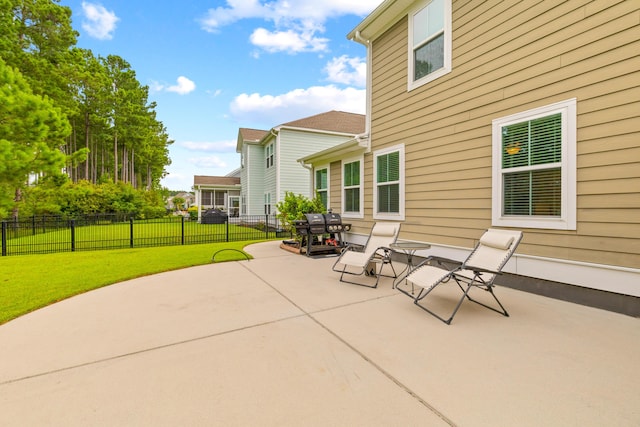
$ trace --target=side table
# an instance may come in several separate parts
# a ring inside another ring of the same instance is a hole
[[[406,257],[407,262],[407,266],[393,283],[393,289],[399,283],[414,270],[415,266],[413,263],[413,258],[416,252],[420,250],[426,250],[431,248],[431,244],[416,242],[396,242],[390,244],[389,247],[395,252],[399,253],[403,253]]]

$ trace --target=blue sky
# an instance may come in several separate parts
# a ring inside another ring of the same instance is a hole
[[[130,63],[140,82],[150,87],[150,101],[157,102],[158,119],[162,121],[174,143],[170,148],[172,163],[162,184],[172,190],[190,190],[194,175],[225,175],[239,166],[239,155],[234,151],[239,127],[268,129],[283,123],[334,109],[365,114],[365,47],[346,39],[346,35],[383,0],[189,0],[160,2],[149,0],[106,0],[99,2],[76,0],[61,0],[60,4],[71,8],[74,28],[80,33],[77,46],[93,50],[95,55],[119,55]]]

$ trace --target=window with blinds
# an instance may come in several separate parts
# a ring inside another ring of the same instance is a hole
[[[360,161],[354,161],[356,162],[345,163],[343,172],[344,204],[344,212],[360,213]]]
[[[315,188],[316,192],[320,198],[325,208],[328,207],[328,169],[324,168],[325,169],[320,169],[316,170],[315,175]]]
[[[551,115],[502,127],[502,163],[503,185],[503,207],[502,214],[506,216],[545,216],[560,217],[562,208],[562,115],[559,113]]]
[[[390,153],[377,156],[376,161],[377,205],[377,212],[382,213],[399,213],[400,209],[400,153],[396,151]]]
[[[405,209],[404,206],[404,164],[405,160],[404,153],[404,144],[399,144],[394,146],[388,147],[374,152],[373,165],[373,214],[375,219],[392,220],[404,220]]]
[[[577,99],[572,98],[492,120],[492,225],[496,226],[567,230],[576,230],[577,223]]]

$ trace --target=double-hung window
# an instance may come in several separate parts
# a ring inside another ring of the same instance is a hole
[[[324,167],[315,170],[315,189],[318,196],[321,200],[325,208],[329,208],[328,191],[328,168]]]
[[[266,167],[267,169],[273,167],[274,163],[274,144],[272,143],[268,145],[267,145],[265,150],[266,160]]]
[[[265,193],[264,196],[264,214],[266,215],[270,215],[271,213],[271,193]]]
[[[363,180],[362,158],[355,160],[347,160],[342,162],[343,182],[343,194],[342,207],[343,215],[349,217],[362,217],[362,201],[363,193],[361,187]]]
[[[408,89],[411,90],[451,72],[451,53],[452,47],[451,24],[451,0],[431,0],[423,2],[409,13],[409,64]]]
[[[400,145],[377,151],[374,154],[374,218],[379,219],[389,219],[404,220],[404,146]]]
[[[576,230],[576,99],[565,101],[499,119],[493,121],[493,191],[492,224],[498,226]]]

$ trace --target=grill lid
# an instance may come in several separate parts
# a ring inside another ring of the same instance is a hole
[[[325,222],[325,219],[323,214],[311,213],[309,213],[304,215],[307,219],[307,221],[310,226],[319,225],[324,226]]]
[[[335,213],[328,213],[324,215],[325,223],[328,225],[337,225],[342,224],[341,216],[339,214]]]

